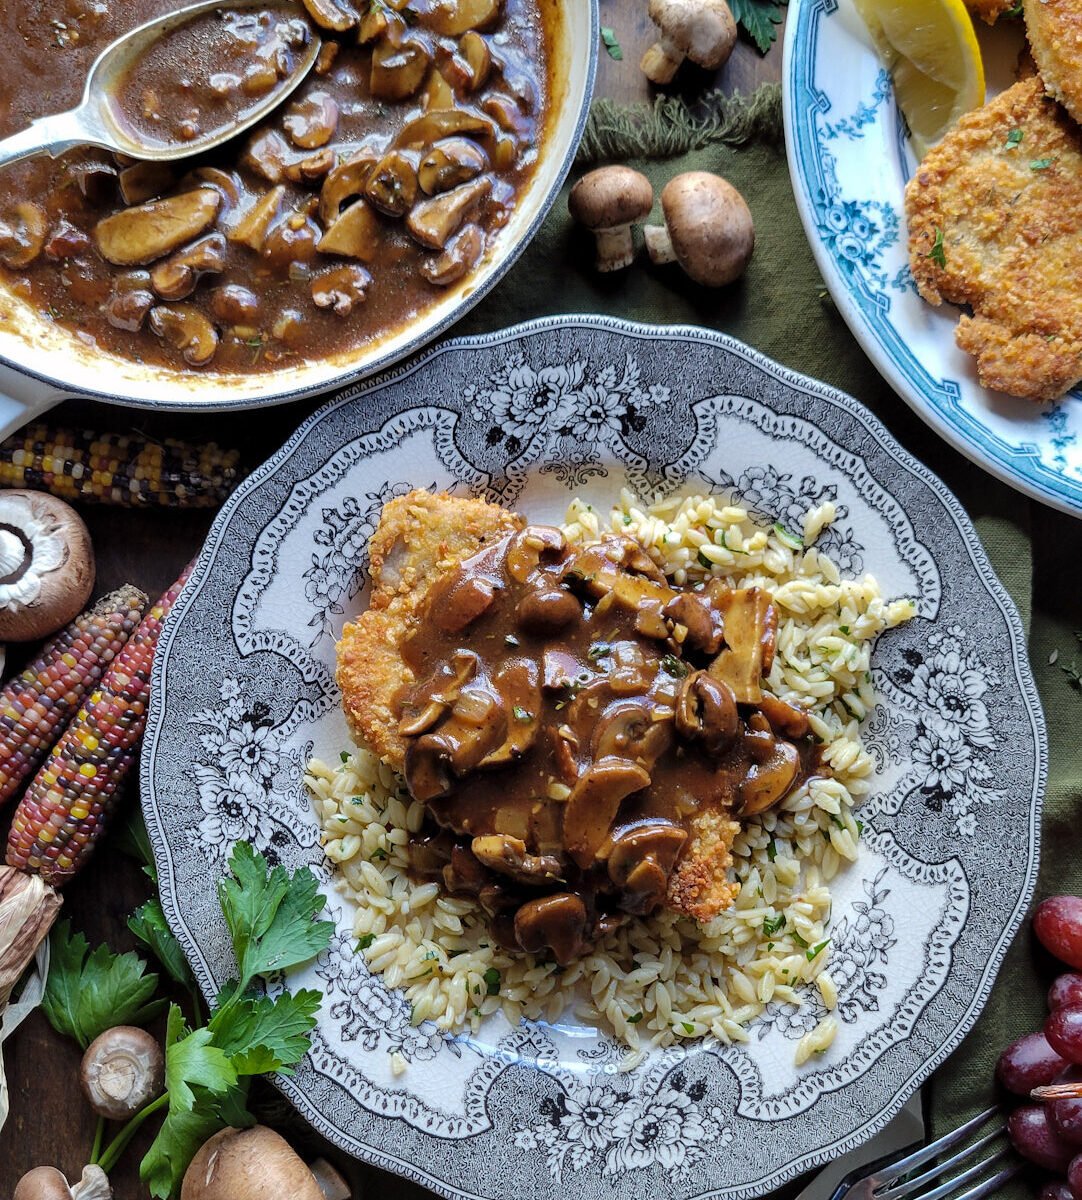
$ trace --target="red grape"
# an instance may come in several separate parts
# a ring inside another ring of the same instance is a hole
[[[1055,1010],[1046,1021],[1044,1029],[1045,1036],[1055,1052],[1072,1063],[1082,1064],[1082,1005],[1073,1005]]]
[[[1075,1194],[1066,1180],[1053,1180],[1045,1183],[1039,1195],[1039,1200],[1075,1200]]]
[[[1048,1006],[1051,1011],[1070,1005],[1082,1004],[1082,974],[1074,973],[1065,973],[1055,980],[1048,994]]]
[[[1033,1033],[1018,1039],[1001,1054],[997,1063],[996,1074],[1000,1081],[1009,1091],[1027,1097],[1034,1088],[1050,1084],[1068,1067],[1069,1063],[1051,1047],[1043,1033]]]
[[[1038,906],[1033,921],[1034,930],[1041,943],[1056,957],[1071,967],[1082,970],[1082,897],[1068,896],[1055,896],[1047,899]]]
[[[1068,1183],[1073,1193],[1074,1200],[1082,1200],[1082,1155],[1078,1155],[1071,1163],[1068,1170]]]
[[[1065,1174],[1077,1150],[1061,1140],[1051,1125],[1045,1107],[1037,1105],[1018,1107],[1009,1117],[1008,1128],[1010,1139],[1016,1150],[1024,1157],[1051,1172]]]

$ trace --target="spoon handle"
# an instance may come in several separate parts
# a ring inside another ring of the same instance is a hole
[[[35,121],[26,129],[0,140],[0,168],[26,158],[45,153],[55,157],[76,145],[101,144],[84,122],[82,109],[75,109],[63,113],[47,116]]]

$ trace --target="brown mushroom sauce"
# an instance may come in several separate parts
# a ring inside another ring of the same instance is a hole
[[[581,955],[601,933],[661,905],[689,834],[689,819],[706,808],[746,817],[767,810],[814,773],[825,774],[805,713],[761,691],[761,678],[772,662],[778,612],[761,588],[731,589],[717,581],[697,590],[674,589],[636,542],[611,535],[592,548],[569,548],[558,529],[531,525],[484,549],[432,585],[420,622],[404,641],[403,656],[417,680],[399,699],[407,785],[432,818],[410,842],[410,867],[421,877],[437,879],[451,894],[475,896],[489,916],[493,937],[503,947],[553,957],[563,965]]]
[[[0,280],[89,343],[135,361],[252,373],[348,352],[404,324],[477,267],[532,175],[548,112],[550,50],[557,0],[282,0],[265,9],[221,10],[228,47],[196,56],[190,71],[177,64],[155,89],[155,72],[139,70],[130,80],[136,116],[164,138],[211,127],[226,108],[281,80],[301,42],[301,28],[316,28],[324,43],[312,74],[272,117],[239,140],[177,165],[134,163],[91,149],[19,164],[0,174]],[[117,36],[182,4],[158,0],[14,0],[0,7],[0,26],[11,54],[0,93],[0,137],[23,129],[30,120],[77,104],[92,59]]]

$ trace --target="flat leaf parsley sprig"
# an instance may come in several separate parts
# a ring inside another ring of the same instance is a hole
[[[92,1160],[109,1173],[135,1133],[148,1118],[164,1110],[166,1118],[140,1166],[140,1176],[158,1200],[175,1197],[191,1158],[206,1139],[226,1125],[248,1127],[255,1123],[246,1106],[251,1077],[276,1070],[287,1073],[305,1054],[323,994],[308,989],[269,996],[263,989],[269,977],[311,960],[329,945],[334,923],[318,919],[325,903],[312,872],[304,867],[291,874],[282,866],[273,867],[247,843],[237,843],[229,860],[230,875],[219,881],[218,892],[237,962],[237,977],[222,987],[206,1025],[190,1029],[178,1004],[169,1005],[165,1045],[165,1092],[130,1118],[104,1150],[96,1145]],[[89,955],[86,939],[62,926],[55,935],[53,967],[42,1007],[54,1027],[85,1045],[107,1027],[149,1019],[156,1010],[151,1001],[158,979],[135,954],[113,955],[104,945]],[[165,925],[154,920],[154,949],[166,964],[180,953]]]
[[[788,0],[729,0],[729,6],[735,20],[745,28],[761,53],[766,53],[777,37],[777,29],[783,18],[782,9]]]

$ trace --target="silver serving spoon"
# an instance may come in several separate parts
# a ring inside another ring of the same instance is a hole
[[[146,23],[115,40],[97,58],[90,69],[81,103],[73,110],[37,119],[27,129],[0,140],[0,167],[42,153],[55,157],[76,146],[86,145],[100,147],[142,160],[170,161],[205,152],[251,127],[295,91],[313,66],[321,48],[321,38],[313,31],[308,43],[297,56],[295,71],[266,95],[243,109],[240,118],[188,140],[169,144],[141,141],[137,131],[121,125],[110,101],[131,67],[162,37],[196,17],[217,10],[273,6],[269,0],[203,0]]]

